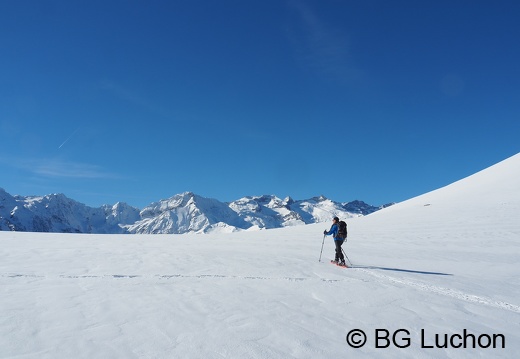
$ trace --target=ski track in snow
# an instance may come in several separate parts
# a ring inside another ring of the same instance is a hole
[[[5,273],[0,275],[0,277],[7,278],[24,278],[47,279],[53,278],[72,279],[122,279],[145,278],[152,279],[154,278],[161,279],[189,278],[194,279],[228,279],[251,280],[281,280],[297,282],[306,281],[315,281],[328,282],[330,283],[344,281],[345,279],[308,278],[296,277],[273,277],[251,276],[239,276],[229,275],[209,274],[193,275],[175,274],[161,275],[159,274],[146,276],[142,275],[115,274],[97,275],[57,275],[53,276],[32,274],[10,273]]]
[[[30,274],[12,273],[3,273],[0,277],[9,278],[24,278],[47,279],[51,278],[72,279],[132,279],[136,278],[165,280],[174,279],[227,279],[250,280],[262,280],[266,281],[277,280],[282,280],[294,282],[313,281],[318,281],[330,283],[340,282],[353,279],[349,277],[344,279],[311,278],[295,277],[273,277],[251,276],[242,276],[211,274],[192,275],[178,274],[159,274],[146,276],[142,275],[124,274],[81,275],[58,275],[54,276]],[[505,302],[490,299],[448,288],[435,286],[415,281],[390,276],[379,273],[375,270],[370,270],[353,266],[350,270],[360,271],[378,279],[391,282],[410,287],[420,290],[438,294],[464,301],[511,311],[516,313],[520,313],[520,306]]]
[[[403,285],[424,291],[430,292],[454,298],[460,300],[492,307],[508,310],[516,313],[520,313],[520,306],[505,302],[490,299],[452,289],[430,285],[419,282],[390,276],[379,273],[377,271],[354,267],[352,269],[366,273],[376,278],[384,280]]]

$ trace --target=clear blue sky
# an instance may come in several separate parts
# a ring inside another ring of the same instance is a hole
[[[288,0],[98,1],[18,1],[0,0],[0,186],[13,195],[43,195],[58,192],[93,207],[123,201],[140,208],[150,203],[186,191],[227,202],[248,195],[272,194],[302,199],[322,194],[338,202],[360,199],[373,205],[402,201],[453,182],[520,152],[520,1],[292,1]]]

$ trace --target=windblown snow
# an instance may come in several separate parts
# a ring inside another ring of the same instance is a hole
[[[344,248],[354,268],[343,269],[330,264],[334,249],[331,237],[324,238],[322,233],[331,223],[314,224],[265,230],[224,233],[169,235],[106,235],[0,232],[0,358],[376,358],[517,358],[520,346],[520,153],[502,162],[450,185],[363,217],[346,218],[350,235]],[[353,348],[363,340],[361,330],[367,337],[363,347]],[[318,261],[323,242],[322,262]]]

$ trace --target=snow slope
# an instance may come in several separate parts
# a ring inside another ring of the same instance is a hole
[[[0,358],[354,358],[516,358],[520,349],[520,180],[520,158],[518,154],[490,168],[453,184],[363,217],[348,218],[349,238],[345,248],[355,268],[343,269],[327,263],[334,253],[331,237],[325,238],[322,263],[318,261],[322,244],[324,223],[267,230],[201,235],[98,235],[0,232]],[[368,338],[364,347],[357,349],[348,346],[346,336],[354,329],[364,330]],[[482,338],[474,349],[470,338],[466,348],[456,348],[464,332]],[[445,335],[455,337],[449,348],[437,348],[436,337],[443,343]],[[392,345],[376,337],[399,330]],[[494,336],[497,348],[481,348]]]

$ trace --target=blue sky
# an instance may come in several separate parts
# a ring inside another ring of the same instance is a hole
[[[374,205],[402,201],[448,184],[520,152],[520,121],[520,3],[513,1],[271,1],[114,1],[0,1],[0,186],[13,195],[41,195],[58,192],[93,207],[123,201],[140,208],[150,203],[186,191],[227,202],[249,195],[275,194],[301,200],[321,194],[339,202],[360,199]]]

